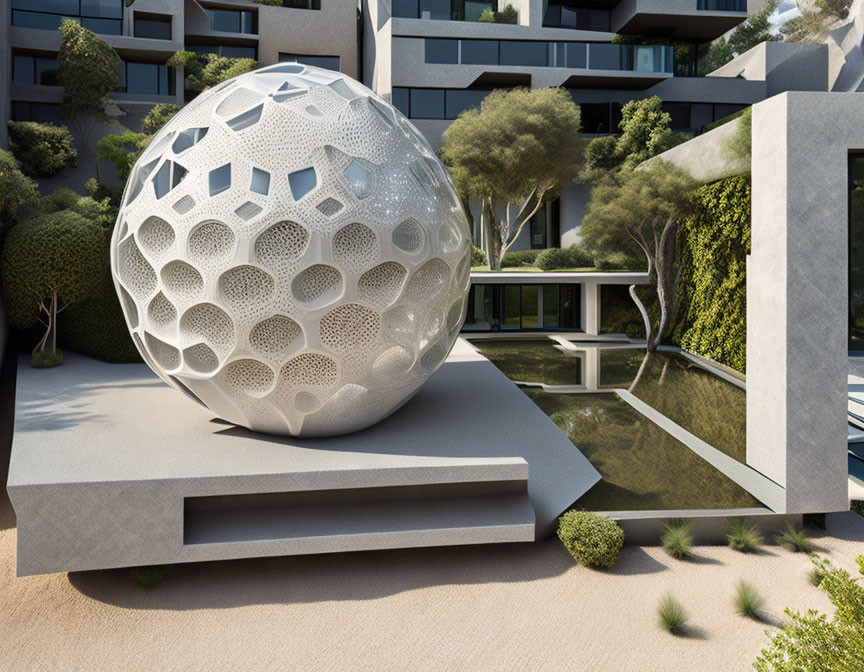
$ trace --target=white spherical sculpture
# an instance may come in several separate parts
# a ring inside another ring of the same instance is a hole
[[[130,173],[111,246],[113,275],[130,331],[143,358],[160,377],[230,422],[264,432],[305,436],[340,434],[367,427],[399,408],[444,361],[462,326],[469,282],[470,248],[466,219],[448,174],[417,130],[390,104],[344,74],[287,62],[243,75],[204,92],[169,121],[148,146]]]

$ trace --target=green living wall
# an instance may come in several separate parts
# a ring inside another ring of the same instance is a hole
[[[743,373],[746,367],[746,258],[750,250],[751,216],[751,185],[749,176],[736,176],[699,187],[694,193],[698,206],[696,212],[679,227],[678,246],[677,323],[671,339],[686,350],[729,366]]]

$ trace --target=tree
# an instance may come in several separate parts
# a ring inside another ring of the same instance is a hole
[[[579,110],[565,90],[556,88],[530,89],[519,88],[511,91],[495,90],[484,99],[479,110],[474,109],[463,112],[445,132],[440,155],[450,171],[461,197],[479,200],[481,205],[481,225],[490,268],[500,270],[503,256],[516,240],[527,222],[536,214],[542,204],[574,176],[582,145],[578,135],[580,124]]]
[[[142,132],[148,135],[152,135],[159,131],[181,108],[175,104],[158,104],[149,110],[142,123]]]
[[[24,121],[18,122],[10,121],[8,125],[10,148],[25,174],[32,177],[49,176],[56,174],[65,167],[76,165],[77,150],[73,146],[73,139],[67,127],[48,123],[40,123]]]
[[[61,22],[61,43],[57,58],[58,64],[58,82],[64,89],[61,113],[73,123],[85,148],[88,147],[89,137],[97,123],[112,123],[123,113],[109,100],[109,94],[120,89],[122,84],[120,73],[121,62],[115,50],[93,33],[72,20],[66,19]],[[97,160],[97,176],[99,173],[99,165]]]
[[[189,51],[179,51],[174,53],[167,62],[168,67],[184,67],[184,88],[187,100],[193,98],[201,92],[226,80],[253,70],[257,67],[257,63],[254,59],[225,57],[214,54],[201,54]]]
[[[27,205],[35,205],[39,199],[38,187],[35,181],[22,173],[17,162],[11,152],[0,149],[0,245],[2,243],[5,230],[16,221],[18,212],[21,207]]]
[[[649,276],[656,292],[660,311],[659,324],[655,327],[643,303],[637,294],[635,284],[629,291],[644,321],[648,352],[654,351],[661,342],[669,326],[673,302],[672,292],[675,268],[675,246],[678,223],[694,209],[691,193],[698,184],[686,172],[667,162],[656,160],[651,165],[635,170],[626,169],[611,175],[592,189],[588,213],[584,219],[581,232],[586,244],[600,253],[632,249],[634,245],[645,255]]]
[[[105,231],[97,224],[70,210],[40,215],[16,225],[10,231],[0,256],[0,275],[2,279],[3,297],[11,326],[22,328],[29,327],[41,322],[47,330],[32,351],[34,358],[47,352],[57,355],[57,316],[69,305],[86,297],[94,285],[104,252]]]
[[[832,618],[809,609],[805,615],[787,608],[785,612],[793,621],[776,634],[770,635],[770,645],[762,651],[754,666],[758,672],[857,672],[864,669],[864,589],[860,578],[854,579],[847,571],[832,566],[829,560],[813,556],[811,560],[815,566],[820,589],[827,593],[836,610]],[[864,556],[857,556],[856,561],[860,574],[864,575]]]
[[[118,178],[123,181],[127,179],[135,163],[150,141],[151,137],[143,133],[136,133],[127,129],[118,134],[109,134],[99,139],[97,145],[98,159],[110,162],[115,166]]]

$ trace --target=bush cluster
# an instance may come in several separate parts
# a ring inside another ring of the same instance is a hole
[[[577,562],[586,566],[613,567],[624,544],[624,532],[617,522],[593,512],[583,511],[568,511],[559,518],[558,537]]]
[[[698,188],[693,194],[698,204],[697,212],[680,224],[678,240],[678,264],[680,272],[676,294],[681,300],[677,312],[677,325],[671,339],[685,349],[729,366],[743,373],[746,367],[746,257],[750,250],[750,218],[751,188],[749,176],[739,176],[718,181]]]
[[[538,256],[545,250],[530,249],[532,250],[523,250],[509,251],[504,254],[502,260],[502,268],[508,268],[526,266],[534,266]]]
[[[502,11],[498,12],[488,8],[483,10],[478,18],[478,22],[513,24],[518,24],[518,12],[509,2]]]
[[[594,267],[594,262],[593,257],[583,249],[577,245],[573,245],[568,248],[552,248],[544,251],[537,256],[535,264],[540,269],[544,271],[548,271],[556,269],[567,268]]]
[[[472,245],[471,260],[471,266],[481,266],[487,264],[487,256],[485,252],[480,248]]]
[[[74,147],[71,133],[65,125],[59,125],[26,121],[10,121],[8,125],[10,149],[18,162],[23,173],[31,177],[44,177],[54,175],[67,166],[75,166],[77,162],[77,151]]]

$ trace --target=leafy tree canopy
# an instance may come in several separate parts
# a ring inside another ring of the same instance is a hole
[[[136,133],[127,129],[118,134],[109,134],[99,139],[97,143],[97,150],[99,159],[108,161],[115,166],[118,178],[125,181],[128,177],[135,162],[146,147],[151,137],[144,133]]]
[[[35,205],[39,199],[38,187],[35,181],[23,174],[16,160],[11,152],[0,149],[0,242],[2,242],[3,233],[6,228],[16,221],[19,208],[25,205]]]
[[[8,125],[10,148],[25,174],[34,177],[54,175],[65,167],[76,165],[77,151],[74,147],[71,133],[67,127],[48,123],[40,123],[25,121],[16,122],[10,121]]]
[[[193,97],[199,93],[226,80],[253,70],[257,67],[257,63],[254,59],[225,57],[214,54],[201,54],[189,51],[178,51],[167,61],[167,65],[174,67],[184,66],[184,88],[187,93],[187,98]]]
[[[527,221],[535,214],[545,199],[551,196],[573,177],[582,146],[578,133],[580,125],[579,110],[567,92],[558,88],[528,89],[520,88],[511,91],[495,90],[484,99],[479,110],[473,109],[463,112],[445,132],[440,155],[450,170],[460,196],[481,200],[487,231],[487,253],[492,268],[498,269],[503,255],[516,239]]]
[[[120,89],[122,83],[120,75],[120,60],[116,52],[100,38],[73,20],[65,19],[60,26],[61,43],[57,58],[58,64],[58,83],[65,88],[60,111],[68,118],[74,119],[80,115],[86,114],[103,123],[111,120],[107,110],[109,94]]]
[[[180,111],[181,107],[175,104],[158,104],[149,110],[143,121],[142,126],[143,134],[152,135],[159,131],[170,119]]]
[[[691,213],[694,207],[691,193],[698,183],[686,172],[667,162],[656,160],[648,166],[634,170],[625,169],[610,175],[592,189],[588,212],[583,221],[581,232],[586,246],[600,254],[614,252],[640,250],[647,260],[649,274],[655,287],[660,307],[660,319],[656,330],[633,286],[630,292],[643,317],[649,351],[656,349],[668,329],[672,307],[672,283],[674,274],[676,233],[680,221]]]
[[[793,621],[778,633],[770,635],[770,645],[762,651],[754,666],[758,672],[795,672],[804,671],[857,672],[864,669],[864,589],[861,578],[854,578],[844,569],[832,566],[829,560],[813,556],[812,560],[815,566],[820,589],[827,593],[835,609],[833,619],[812,609],[803,614],[786,608],[785,612]],[[856,561],[860,574],[864,575],[864,556],[857,556]]]
[[[700,66],[702,74],[713,71],[752,48],[763,42],[774,41],[780,41],[783,36],[770,33],[771,25],[768,19],[781,0],[768,0],[764,7],[751,15],[731,32],[727,38],[722,37],[712,43]]]

